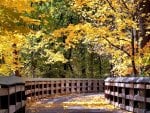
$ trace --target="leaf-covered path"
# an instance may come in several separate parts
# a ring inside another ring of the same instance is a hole
[[[125,113],[125,112],[116,108],[114,108],[114,106],[107,103],[107,102],[102,94],[71,94],[73,95],[61,96],[57,96],[41,100],[35,103],[28,105],[27,109],[27,113]]]

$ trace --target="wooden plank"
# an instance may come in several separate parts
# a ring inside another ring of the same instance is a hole
[[[9,108],[9,113],[14,113],[16,110],[16,105],[10,105]]]
[[[110,94],[114,96],[114,92],[110,92]]]
[[[23,108],[26,104],[26,101],[24,100],[22,100],[22,106]]]
[[[134,111],[137,113],[148,113],[145,109],[135,108],[134,107]]]
[[[43,91],[46,91],[47,89],[48,88],[43,88]]]
[[[110,84],[110,86],[114,86],[115,85],[112,81]]]
[[[118,86],[120,87],[124,87],[125,84],[123,83],[119,83]]]
[[[134,96],[132,95],[126,95],[126,99],[134,100]]]
[[[34,82],[32,81],[28,82],[27,80],[26,85],[34,85]]]
[[[16,105],[16,111],[20,109],[21,107],[22,109],[22,105],[21,102],[17,102]]]
[[[147,86],[146,84],[146,89],[150,89],[150,84],[148,84]]]
[[[125,105],[123,104],[119,104],[118,107],[122,109],[125,109]]]
[[[39,92],[41,90],[36,88],[35,91],[35,92]]]
[[[21,86],[20,85],[16,85],[16,92],[22,91],[21,90]]]
[[[10,88],[9,86],[9,94],[13,94],[16,93],[16,87],[15,86],[11,86]]]
[[[105,82],[106,87],[107,86],[110,86],[110,82]]]
[[[25,86],[23,85],[19,86],[21,87],[21,91],[25,91]]]
[[[106,95],[107,94],[110,94],[110,91],[109,90],[105,90]]]
[[[127,88],[134,88],[134,84],[130,83],[132,84],[129,83],[126,83],[125,86]]]
[[[150,103],[150,97],[148,98],[147,96],[146,101],[146,102]]]
[[[97,85],[98,81],[97,80],[93,80],[93,86],[94,84],[93,88],[94,86],[94,92],[97,92]]]
[[[114,106],[118,107],[119,103],[118,105],[118,102],[114,102]]]
[[[0,109],[0,113],[8,113],[8,109]]]
[[[114,83],[114,86],[118,86],[120,84],[118,83]]]
[[[140,95],[135,95],[134,98],[134,100],[144,102],[145,101],[145,97],[139,96]]]
[[[131,106],[125,106],[125,109],[131,112],[135,109]]]
[[[124,98],[125,96],[125,94],[123,93],[119,94],[118,93],[118,97],[120,97]]]
[[[8,89],[9,88],[0,88],[0,96],[5,96],[9,94]]]
[[[26,90],[25,93],[27,95],[32,93],[32,91],[30,90]]]
[[[145,89],[145,84],[134,84],[134,88],[143,89]]]
[[[114,95],[117,96],[118,96],[118,92],[115,92]]]

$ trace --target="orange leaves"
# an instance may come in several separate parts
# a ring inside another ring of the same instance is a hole
[[[23,11],[29,12],[34,9],[31,7],[31,3],[30,0],[2,0],[0,4],[1,5],[5,7],[15,9],[20,13],[25,12]]]
[[[11,8],[18,11],[19,13],[30,12],[34,10],[35,9],[31,7],[31,3],[34,2],[40,2],[41,1],[45,2],[48,0],[2,0],[0,3],[1,6],[3,6],[7,8]]]
[[[86,4],[86,0],[75,0],[75,4],[78,6],[82,6],[82,5]]]

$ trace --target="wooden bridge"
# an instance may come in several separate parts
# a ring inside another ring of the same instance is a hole
[[[20,78],[15,76],[11,76],[9,77],[0,77],[0,113],[25,113],[25,107],[27,102],[35,101],[39,99],[45,98],[49,96],[58,95],[74,94],[87,93],[96,93],[103,92],[104,88],[104,84],[103,80],[99,79],[88,79],[68,78],[38,78],[30,79]]]
[[[105,92],[104,89],[104,80],[100,79],[90,79],[68,78],[29,78],[22,78],[14,76],[8,77],[0,77],[0,113],[123,113],[124,111],[115,108],[117,107],[131,112],[142,113],[150,113],[150,83],[149,84],[150,78],[148,77],[138,77],[134,78],[130,77],[108,78],[105,81]],[[79,106],[84,103],[84,105],[92,106],[92,109],[86,109],[82,106]],[[104,102],[107,99],[111,106]],[[94,103],[90,100],[94,100],[95,98],[96,102]],[[103,94],[103,90],[105,94],[105,99]],[[106,108],[112,108],[111,111]],[[29,106],[31,102],[33,106]],[[96,105],[98,108],[96,109]]]

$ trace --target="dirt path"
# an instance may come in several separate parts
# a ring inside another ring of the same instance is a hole
[[[45,99],[43,99],[27,107],[27,113],[125,113],[124,111],[120,110],[109,104],[107,102],[102,94],[71,94],[73,95],[61,96],[57,96]]]

